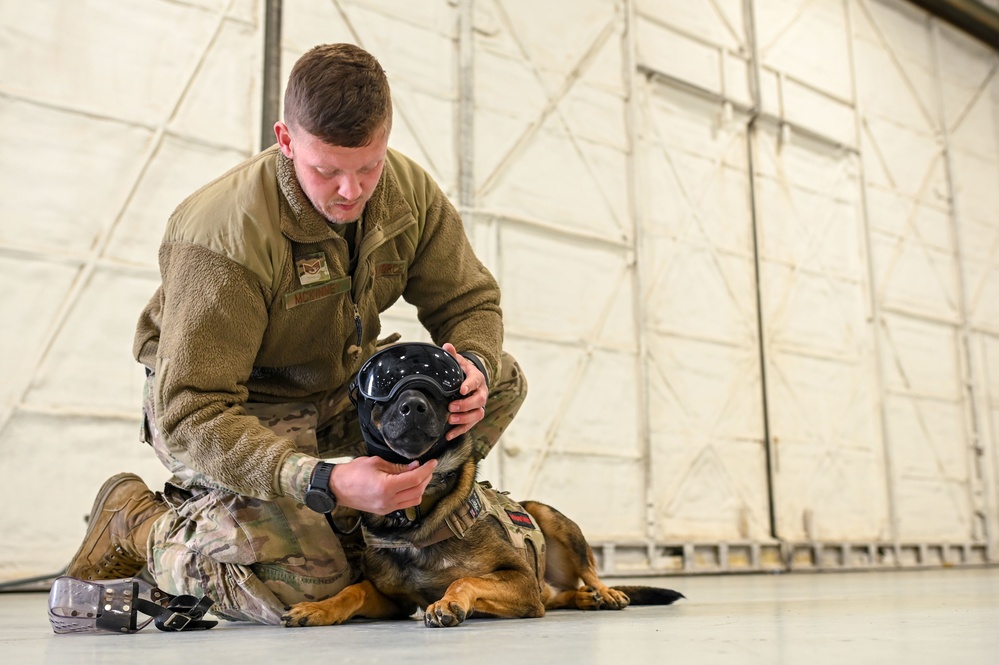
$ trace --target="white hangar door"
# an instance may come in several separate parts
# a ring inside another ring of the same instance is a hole
[[[530,398],[481,475],[514,493],[563,506],[595,543],[616,547],[616,570],[669,569],[681,544],[685,567],[731,564],[739,543],[769,546],[770,561],[748,546],[744,567],[781,567],[779,542],[877,544],[852,563],[876,563],[895,555],[892,543],[981,543],[993,493],[970,456],[991,431],[975,426],[976,413],[992,416],[999,401],[992,285],[995,233],[989,220],[996,147],[973,138],[989,132],[994,57],[904,3],[855,0],[570,1],[538,4],[493,0],[455,3],[352,2],[285,5],[284,72],[305,49],[321,41],[354,41],[380,55],[392,82],[397,109],[392,143],[424,164],[462,211],[473,243],[502,285],[508,347],[529,376]],[[388,314],[385,328],[421,338],[411,307],[400,305]],[[955,187],[956,210],[948,201],[958,170],[982,174]],[[958,244],[972,258],[962,268]]]
[[[897,539],[904,542],[984,542],[990,532],[995,539],[994,483],[990,485],[995,453],[994,442],[987,456],[990,382],[995,386],[995,372],[987,360],[997,321],[995,300],[996,194],[995,53],[910,8],[889,3],[859,2],[852,18],[859,102],[864,111],[862,141],[878,342],[880,347],[886,446]]]
[[[995,125],[981,118],[975,130],[968,116],[980,98],[995,56],[970,47],[968,39],[943,28],[907,3],[874,1],[785,2],[753,1],[760,114],[751,129],[752,183],[756,229],[762,352],[775,536],[789,542],[908,544],[915,543],[985,543],[991,492],[975,449],[978,426],[972,398],[987,386],[987,376],[977,378],[967,352],[972,333],[967,310],[982,298],[969,298],[960,242],[965,224],[959,210],[962,195],[974,210],[977,176],[968,179],[968,195],[955,188],[959,152],[952,147],[954,131],[992,137]],[[859,563],[889,562],[897,557],[927,557],[926,551],[885,548],[863,554]],[[978,265],[979,291],[988,286],[989,255]]]
[[[752,135],[753,181],[757,235],[763,351],[776,535],[786,541],[876,542],[891,539],[888,493],[880,419],[875,337],[871,321],[862,180],[846,4],[842,2],[779,2],[766,0],[754,3],[761,112]]]
[[[681,14],[652,3],[639,3],[636,30],[640,68],[650,74],[639,103],[645,122],[641,125],[643,224],[648,259],[647,298],[654,503],[657,540],[753,541],[878,540],[889,536],[889,524],[879,419],[873,333],[869,322],[861,181],[851,98],[851,82],[843,15],[820,11],[805,15],[784,3],[754,2],[759,61],[754,61],[741,2],[688,5]],[[840,48],[832,58],[826,49],[809,49],[816,41]],[[753,116],[758,84],[763,103]]]
[[[748,138],[748,109],[752,106],[745,31],[740,2],[683,4],[668,7],[656,2],[639,2],[633,20],[636,61],[635,84],[638,215],[641,221],[640,258],[649,429],[652,536],[657,542],[739,542],[770,540],[771,532],[759,344]]]
[[[999,226],[995,221],[999,206],[999,130],[996,125],[995,110],[999,94],[999,60],[996,53],[948,30],[942,29],[935,33],[941,84],[943,125],[948,141],[948,163],[958,222],[954,248],[960,255],[959,274],[963,290],[963,329],[957,329],[957,354],[961,351],[962,335],[966,341],[968,354],[965,364],[958,364],[962,382],[950,388],[953,396],[967,389],[974,396],[970,406],[962,414],[970,424],[965,448],[968,459],[969,495],[973,514],[970,530],[975,540],[982,540],[987,533],[994,548],[999,530],[999,512],[997,508],[999,435]]]
[[[61,569],[79,544],[94,494],[109,474],[127,470],[139,473],[155,487],[169,476],[146,446],[138,443],[143,372],[130,355],[135,322],[158,284],[157,249],[168,214],[189,192],[254,152],[256,109],[246,101],[259,99],[260,25],[253,3],[125,3],[97,2],[2,3],[0,10],[0,138],[5,146],[0,152],[0,390],[0,501],[7,507],[0,518],[5,543],[0,554],[0,577],[46,574]],[[59,490],[38,492],[40,477]]]
[[[598,542],[644,542],[647,537],[648,468],[646,461],[636,236],[627,98],[629,64],[624,39],[624,7],[620,3],[564,1],[547,3],[474,2],[474,172],[475,240],[490,252],[503,292],[507,347],[525,367],[531,394],[509,432],[497,463],[501,483],[517,497],[533,497],[559,506]]]
[[[995,55],[901,1],[757,1],[683,4],[635,2],[631,34],[636,61],[636,169],[642,356],[646,363],[650,480],[650,534],[655,541],[765,541],[772,536],[789,543],[871,543],[841,563],[866,564],[967,560],[968,554],[949,554],[946,545],[986,547],[987,534],[995,532],[994,414],[996,409],[995,280],[995,186]]]

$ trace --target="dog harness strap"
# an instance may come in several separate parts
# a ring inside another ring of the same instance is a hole
[[[483,491],[479,483],[473,485],[472,491],[464,505],[450,515],[445,518],[446,524],[455,536],[463,539],[465,533],[479,518],[484,512],[484,498]]]
[[[388,549],[399,549],[413,547],[414,544],[406,540],[395,538],[389,538],[376,535],[369,531],[366,527],[362,526],[362,534],[364,541],[366,547]]]
[[[483,503],[484,496],[479,484],[475,484],[466,502],[457,510],[445,518],[444,523],[438,529],[422,540],[415,541],[401,538],[385,537],[373,534],[367,528],[361,527],[366,546],[377,548],[388,548],[399,549],[408,547],[423,548],[443,541],[453,537],[463,538],[466,531],[478,519],[485,514]]]
[[[449,525],[445,523],[439,529],[422,541],[421,540],[415,547],[422,548],[447,540],[455,535]]]
[[[419,549],[447,540],[455,535],[446,523],[428,537],[420,541],[413,541],[406,539],[379,536],[372,533],[365,527],[362,527],[362,533],[366,547],[386,549],[401,549],[413,547]]]

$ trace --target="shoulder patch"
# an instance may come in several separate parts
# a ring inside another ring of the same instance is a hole
[[[535,529],[537,528],[532,519],[527,513],[505,509],[513,524],[524,528]]]

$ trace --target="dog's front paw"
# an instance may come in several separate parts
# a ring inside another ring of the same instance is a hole
[[[461,624],[465,619],[468,613],[458,602],[450,601],[443,599],[428,606],[425,611],[424,618],[425,625],[429,627],[452,627]]]
[[[581,610],[588,611],[598,610],[602,608],[604,603],[603,599],[599,591],[595,587],[589,586],[580,587],[576,590],[575,603],[576,607]]]
[[[332,612],[326,610],[322,603],[312,602],[304,602],[293,605],[281,618],[282,626],[289,627],[322,626],[342,623],[344,619],[336,617]]]

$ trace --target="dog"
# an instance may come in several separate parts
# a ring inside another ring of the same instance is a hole
[[[327,600],[294,604],[281,619],[285,627],[336,625],[358,616],[373,619],[406,619],[421,609],[427,627],[454,627],[470,617],[523,618],[543,616],[548,610],[571,608],[583,610],[620,610],[629,605],[668,605],[685,596],[670,589],[638,586],[608,587],[597,576],[594,554],[577,524],[550,506],[534,501],[517,503],[483,483],[476,482],[476,467],[470,441],[461,435],[445,445],[420,506],[384,515],[360,513],[365,543],[361,563],[362,579]],[[420,388],[402,390],[392,401],[371,408],[370,421],[392,451],[408,460],[423,459],[428,452],[440,449],[447,427],[448,401]]]

